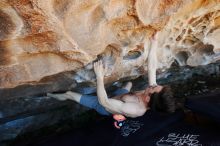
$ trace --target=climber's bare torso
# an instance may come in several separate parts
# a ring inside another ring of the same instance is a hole
[[[119,113],[120,114],[122,114],[128,117],[137,117],[137,115],[140,116],[144,114],[147,110],[148,109],[146,105],[146,101],[145,103],[142,98],[140,98],[142,97],[137,95],[132,93],[129,93],[125,94],[113,97],[111,98],[119,101],[121,101],[125,104],[130,104],[130,106],[126,108],[135,109],[137,109],[134,114],[132,111],[131,113],[127,112]],[[119,114],[113,110],[112,110],[107,107],[106,110],[114,114]],[[126,111],[128,111],[127,109]]]
[[[133,93],[129,93],[125,94],[112,97],[114,99],[120,100],[124,102],[130,102],[139,103],[143,103],[143,99],[142,101],[140,94],[144,92],[144,91],[145,90]]]

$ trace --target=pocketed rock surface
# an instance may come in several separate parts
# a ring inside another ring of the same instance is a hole
[[[57,83],[56,79],[57,75],[71,71],[73,72],[70,78],[77,83],[94,83],[95,77],[92,66],[93,62],[98,59],[102,59],[104,63],[109,66],[105,79],[105,83],[111,83],[122,78],[141,75],[146,73],[147,69],[147,55],[150,48],[149,38],[156,32],[159,33],[159,38],[156,40],[159,44],[157,54],[159,60],[158,69],[167,69],[176,60],[180,66],[188,65],[193,66],[205,65],[220,60],[220,0],[119,0],[46,0],[0,0],[0,89],[10,89],[22,86],[48,85],[52,88],[48,91],[58,91],[62,88],[52,85]]]

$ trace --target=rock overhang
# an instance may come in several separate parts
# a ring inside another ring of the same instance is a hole
[[[188,65],[193,66],[204,65],[218,61],[220,58],[220,43],[219,39],[220,31],[220,0],[183,0],[158,0],[154,1],[148,0],[125,0],[119,1],[111,0],[107,1],[95,0],[88,1],[88,0],[79,1],[67,0],[62,1],[54,0],[42,1],[44,0],[2,0],[0,3],[0,18],[1,22],[0,41],[0,50],[1,54],[0,65],[0,89],[9,89],[24,85],[35,85],[46,84],[51,85],[54,80],[50,78],[62,73],[73,71],[71,79],[77,83],[88,82],[95,83],[95,77],[92,67],[92,63],[98,59],[102,59],[105,64],[109,66],[106,76],[106,83],[110,83],[126,77],[135,76],[146,74],[147,70],[147,62],[146,57],[150,48],[144,45],[149,44],[149,39],[155,32],[159,33],[158,43],[159,43],[157,55],[159,59],[158,69],[167,69],[176,60],[180,66]],[[52,88],[48,91],[58,91],[59,88]]]

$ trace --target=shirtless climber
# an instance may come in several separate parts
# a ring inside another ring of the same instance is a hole
[[[73,100],[87,107],[95,109],[99,113],[103,115],[119,114],[124,116],[133,118],[138,117],[144,115],[146,111],[150,109],[161,112],[170,113],[175,112],[175,101],[169,86],[161,86],[156,84],[156,71],[157,63],[156,50],[157,44],[153,44],[154,40],[153,42],[148,56],[148,70],[149,86],[145,90],[137,91],[133,93],[129,93],[132,86],[132,82],[129,82],[121,89],[116,90],[114,93],[115,96],[108,98],[104,85],[104,68],[101,60],[94,63],[94,71],[96,75],[97,83],[97,96],[83,95],[79,93],[68,91],[62,94],[54,94],[48,93],[47,96],[55,98],[59,100],[66,100],[68,99]]]

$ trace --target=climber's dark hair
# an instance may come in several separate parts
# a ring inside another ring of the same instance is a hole
[[[150,101],[148,105],[152,111],[155,111],[165,113],[171,113],[175,112],[176,108],[177,110],[176,104],[175,97],[174,99],[173,93],[170,86],[166,85],[164,85],[162,90],[158,93],[153,93],[150,98]]]

